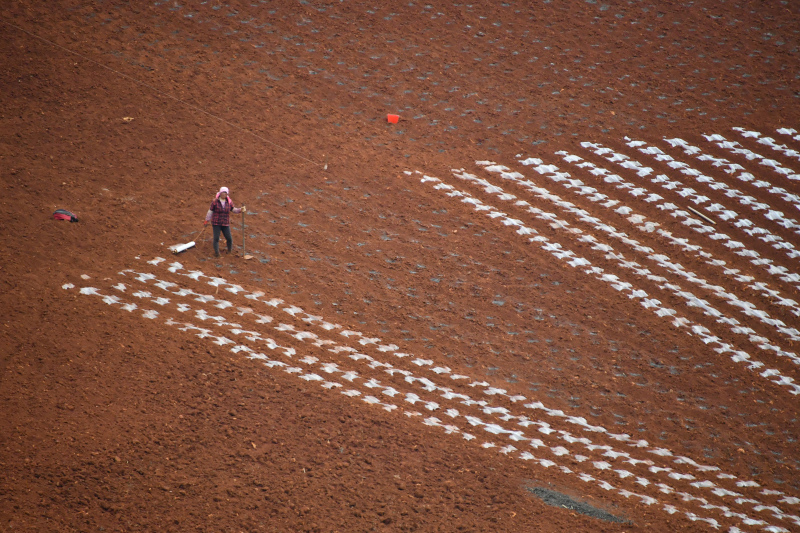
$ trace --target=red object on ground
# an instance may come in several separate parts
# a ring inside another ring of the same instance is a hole
[[[394,124],[398,123],[399,119],[399,115],[392,114],[388,114],[387,117],[388,122]]]
[[[57,220],[67,220],[71,222],[78,222],[78,218],[72,213],[64,209],[57,209],[53,214],[53,218]]]

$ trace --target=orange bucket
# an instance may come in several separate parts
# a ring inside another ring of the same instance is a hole
[[[388,122],[393,124],[397,124],[399,120],[399,115],[392,114],[388,114],[387,117]]]

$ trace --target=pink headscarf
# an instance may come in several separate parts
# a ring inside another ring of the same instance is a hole
[[[216,193],[216,197],[214,198],[218,199],[221,193],[225,192],[228,196],[226,198],[232,202],[232,200],[229,195],[229,189],[226,187],[221,187],[219,191],[219,192]]]

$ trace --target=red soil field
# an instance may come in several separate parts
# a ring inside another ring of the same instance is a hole
[[[0,165],[5,245],[1,258],[0,531],[800,531],[798,260],[800,253],[799,11],[795,2],[699,1],[675,3],[564,1],[482,3],[211,1],[8,2],[0,5]],[[202,219],[221,185],[248,214],[232,215],[233,253],[216,258]],[[77,214],[77,224],[52,219],[59,207]],[[195,241],[195,246],[175,255],[170,247]]]

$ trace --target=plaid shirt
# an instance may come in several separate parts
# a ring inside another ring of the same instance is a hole
[[[238,213],[241,212],[241,208],[235,208],[231,199],[228,198],[224,207],[217,197],[211,204],[209,210],[211,225],[230,226],[230,212]],[[209,218],[207,215],[207,221]]]

